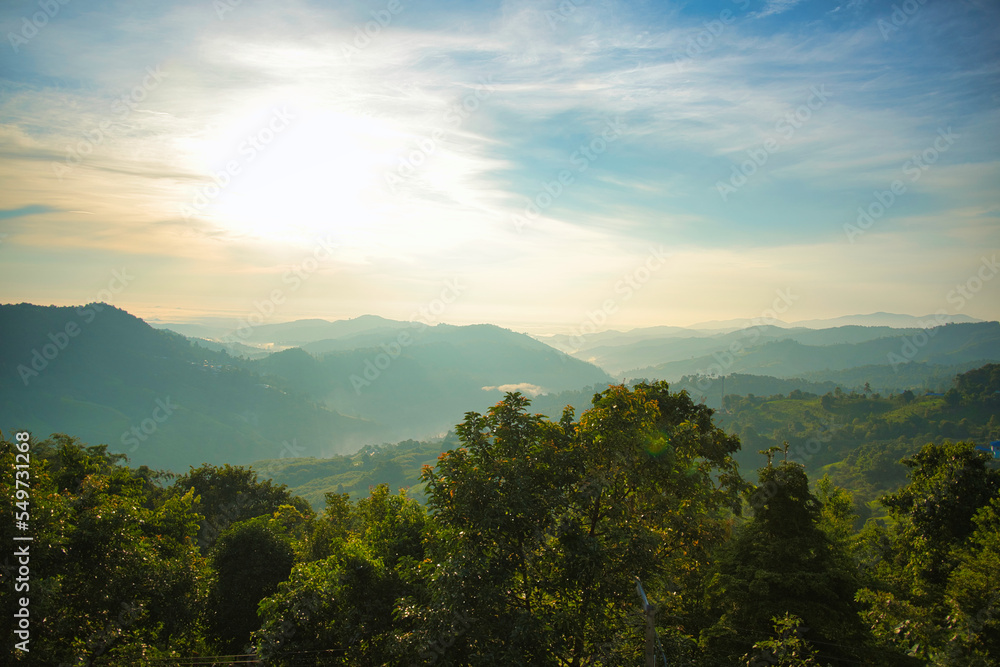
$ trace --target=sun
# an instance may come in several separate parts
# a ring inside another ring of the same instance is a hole
[[[210,165],[210,181],[198,187],[188,209],[226,229],[266,240],[283,240],[311,238],[321,234],[339,233],[349,235],[372,224],[385,189],[383,175],[389,167],[398,132],[386,123],[372,118],[333,112],[304,112],[277,107],[232,124],[225,136],[215,137],[204,146],[205,162]]]

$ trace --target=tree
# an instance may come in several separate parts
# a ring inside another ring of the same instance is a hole
[[[383,562],[372,554],[360,540],[343,543],[337,553],[325,559],[302,564],[293,569],[287,581],[280,583],[275,592],[260,602],[261,628],[253,634],[257,654],[271,665],[331,664],[330,659],[338,659],[337,663],[372,667],[392,663],[389,657],[393,602],[398,591]]]
[[[444,453],[435,469],[424,469],[429,504],[442,530],[436,551],[439,563],[427,585],[433,596],[430,607],[422,612],[419,644],[450,633],[456,613],[475,619],[441,658],[448,664],[586,664],[611,651],[621,659],[634,659],[642,636],[634,584],[638,575],[667,616],[689,603],[690,597],[673,582],[694,581],[708,559],[706,551],[726,534],[725,514],[735,505],[742,484],[731,457],[739,442],[713,425],[709,408],[695,405],[685,391],[674,395],[663,382],[612,387],[594,397],[593,406],[576,422],[569,408],[557,424],[527,412],[529,401],[519,394],[509,394],[485,415],[470,412],[457,430],[463,447]]]
[[[209,562],[216,577],[209,599],[209,628],[220,651],[227,653],[240,653],[248,646],[252,632],[260,627],[257,611],[259,601],[275,593],[279,584],[287,579],[295,561],[294,549],[291,540],[272,525],[266,515],[249,520],[235,523],[220,534],[210,554]]]
[[[194,497],[190,493],[164,501],[147,495],[149,476],[121,465],[124,457],[108,455],[104,447],[89,447],[68,436],[58,435],[51,440],[31,444],[31,525],[34,539],[31,544],[31,613],[44,624],[45,632],[36,635],[29,655],[33,664],[87,663],[92,664],[134,664],[147,658],[177,656],[180,652],[202,647],[200,619],[207,588],[207,570],[193,540],[200,517],[194,510]],[[14,472],[12,445],[3,443],[6,458],[3,475]],[[13,496],[4,478],[3,498]]]
[[[949,443],[927,444],[917,455],[902,461],[909,469],[909,484],[881,499],[894,522],[873,551],[877,557],[872,583],[858,594],[864,605],[863,614],[878,641],[885,647],[926,660],[935,656],[959,654],[946,664],[971,664],[978,651],[996,652],[995,646],[980,644],[980,631],[971,627],[970,619],[980,618],[982,628],[988,626],[981,614],[989,615],[994,601],[980,592],[985,587],[993,588],[990,565],[979,560],[985,553],[988,560],[993,548],[989,535],[994,502],[1000,492],[1000,472],[988,467],[989,456],[975,450],[971,443]]]
[[[926,546],[930,560],[939,562],[923,571],[925,575],[939,582],[948,570],[948,564],[939,560],[946,556],[951,547],[964,541],[975,528],[973,519],[979,509],[987,505],[1000,491],[1000,472],[988,467],[989,456],[975,450],[973,443],[956,443],[946,442],[940,445],[928,443],[913,457],[903,459],[902,463],[909,469],[909,483],[898,491],[884,496],[880,501],[900,524],[904,539],[911,542],[912,547],[918,542]]]
[[[1000,591],[997,568],[1000,561],[1000,497],[994,497],[988,505],[981,507],[972,520],[976,527],[957,557],[957,566],[949,575],[945,591],[945,601],[950,614],[946,617],[949,640],[934,656],[935,663],[945,665],[984,667],[1000,663]]]
[[[335,516],[337,529],[329,533],[329,556],[295,568],[288,581],[280,584],[276,593],[260,603],[261,628],[254,637],[259,654],[273,664],[289,664],[294,661],[290,654],[316,651],[316,657],[338,657],[350,664],[366,665],[405,664],[401,657],[413,624],[405,618],[405,609],[428,598],[417,571],[425,556],[424,545],[434,531],[424,509],[404,494],[390,495],[387,484],[373,488],[371,496],[351,505],[344,496],[328,493],[324,522]]]
[[[802,619],[809,629],[809,635],[824,646],[823,659],[845,664],[858,657],[851,643],[857,644],[863,634],[853,600],[857,584],[846,557],[821,529],[822,505],[809,490],[806,474],[799,464],[784,462],[759,469],[759,486],[750,495],[753,516],[720,551],[707,592],[709,602],[719,621],[703,632],[701,640],[714,664],[731,664],[750,651],[755,640],[768,636],[772,620],[790,614]]]
[[[198,468],[192,467],[189,472],[176,480],[173,485],[174,492],[181,495],[193,489],[195,495],[199,500],[198,508],[205,518],[198,536],[198,542],[204,553],[209,551],[218,535],[233,523],[265,515],[270,516],[283,505],[291,505],[304,515],[311,517],[313,513],[307,501],[291,494],[284,484],[276,485],[270,480],[258,481],[256,473],[251,468],[226,464],[222,466],[205,464]]]
[[[821,667],[817,659],[817,651],[802,637],[808,629],[804,627],[802,620],[792,614],[786,614],[780,618],[776,617],[772,618],[775,638],[754,643],[753,652],[742,657],[742,664],[749,667]]]
[[[946,404],[952,409],[959,407],[962,401],[962,395],[956,388],[950,388],[945,394],[944,399]]]
[[[1000,391],[1000,364],[994,364],[985,365],[958,375],[955,379],[956,388],[960,394],[976,398],[989,399],[995,397],[996,392]]]

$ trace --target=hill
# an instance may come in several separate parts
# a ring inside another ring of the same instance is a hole
[[[630,377],[643,377],[675,381],[684,375],[737,373],[767,375],[782,378],[801,377],[807,374],[828,374],[862,366],[883,366],[899,369],[913,362],[949,365],[1000,361],[1000,321],[962,324],[950,324],[925,330],[900,330],[860,332],[855,327],[845,327],[846,333],[840,333],[839,329],[780,334],[770,330],[755,332],[754,337],[729,338],[735,334],[727,334],[716,340],[716,349],[706,354],[634,369],[626,373]],[[875,338],[853,342],[849,339],[878,334]],[[843,342],[835,342],[839,337],[848,339]]]
[[[325,455],[359,448],[373,432],[373,424],[312,403],[267,384],[227,354],[200,348],[176,333],[155,329],[127,312],[106,304],[90,304],[79,308],[0,304],[0,428],[25,428],[39,434],[70,432],[92,443],[107,443],[112,450],[127,454],[134,463],[175,470],[202,463],[247,463],[260,458],[280,456],[298,443],[311,443],[316,454]]]
[[[379,436],[387,440],[441,436],[454,425],[454,415],[473,410],[481,411],[498,402],[506,391],[518,390],[525,394],[554,393],[612,380],[609,376],[595,366],[568,356],[525,335],[491,325],[453,326],[443,324],[431,327],[409,329],[387,337],[385,332],[369,332],[360,339],[372,346],[343,350],[344,341],[321,341],[281,352],[248,365],[277,386],[299,388],[311,398],[348,414],[379,422]]]
[[[735,456],[744,469],[754,470],[764,461],[757,451],[788,442],[788,459],[803,464],[812,480],[828,473],[835,483],[849,489],[855,496],[864,517],[864,509],[885,492],[894,490],[906,482],[906,468],[898,464],[901,458],[913,455],[929,442],[940,444],[948,440],[984,444],[1000,438],[1000,365],[990,364],[955,376],[946,392],[921,395],[908,391],[890,396],[837,389],[822,396],[795,390],[786,395],[756,396],[739,396],[727,394],[724,408],[715,415],[719,425],[740,437],[743,449]]]
[[[602,370],[559,352],[527,336],[487,324],[461,327],[398,322],[370,316],[334,323],[317,320],[278,325],[254,335],[254,343],[285,343],[321,336],[337,335],[306,344],[316,355],[296,347],[255,359],[230,356],[226,342],[187,339],[167,329],[156,329],[124,311],[102,303],[63,309],[24,304],[0,306],[0,428],[26,428],[40,434],[73,433],[87,442],[109,444],[111,451],[126,453],[134,463],[180,471],[203,462],[242,464],[273,457],[329,456],[358,450],[364,444],[444,435],[455,423],[455,415],[488,408],[512,388],[530,393],[564,390],[611,380]]]
[[[316,510],[324,508],[326,492],[347,493],[354,499],[368,496],[370,487],[383,483],[388,484],[394,494],[400,487],[408,489],[408,496],[423,501],[423,486],[419,480],[423,465],[433,466],[442,452],[458,447],[460,443],[452,431],[443,438],[424,441],[407,440],[395,444],[367,445],[355,453],[324,458],[307,457],[299,458],[288,457],[256,461],[250,466],[263,478],[272,479],[276,484],[286,484],[293,493],[306,499]]]

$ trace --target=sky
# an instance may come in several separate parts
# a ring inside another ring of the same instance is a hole
[[[150,321],[345,319],[366,314],[458,324],[486,322],[533,333],[560,333],[758,317],[773,310],[788,322],[870,312],[963,314],[996,321],[1000,314],[1000,112],[1000,6],[987,0],[898,2],[779,0],[696,2],[372,0],[368,2],[6,0],[0,11],[0,302],[69,305],[106,301]]]

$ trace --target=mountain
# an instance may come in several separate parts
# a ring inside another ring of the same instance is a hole
[[[973,323],[983,321],[964,315],[935,315],[917,316],[879,312],[863,315],[852,315],[833,318],[805,320],[792,322],[786,322],[774,319],[768,319],[766,324],[784,328],[804,328],[821,329],[848,326],[905,328],[926,328],[932,324],[959,323]],[[731,331],[745,328],[756,323],[746,319],[732,319],[730,320],[700,322],[687,327],[696,330],[718,330]]]
[[[355,450],[365,444],[445,434],[468,410],[482,411],[502,398],[505,391],[556,392],[612,380],[606,373],[527,336],[490,325],[432,327],[369,316],[338,322],[311,320],[255,328],[247,339],[257,343],[286,343],[328,336],[305,345],[316,354],[294,347],[255,360],[231,356],[227,344],[189,339],[167,329],[156,329],[124,311],[102,303],[63,309],[23,304],[0,307],[0,428],[26,428],[44,437],[54,432],[70,433],[91,444],[107,443],[111,451],[127,453],[133,463],[181,471],[204,462],[239,464],[288,456],[322,457]]]
[[[933,314],[920,317],[910,315],[879,312],[871,314],[843,316],[835,318],[806,320],[794,322],[788,326],[813,328],[815,329],[848,326],[908,328],[926,328],[932,323],[939,325],[950,323],[974,323],[983,321],[962,314],[950,315],[939,315]]]
[[[709,354],[636,369],[628,372],[628,376],[675,381],[684,375],[744,373],[786,378],[837,371],[869,365],[898,368],[912,361],[948,365],[1000,360],[1000,322],[982,322],[966,324],[950,324],[926,330],[899,330],[893,335],[884,335],[865,341],[809,345],[790,336],[749,344],[736,340],[731,348],[717,349]],[[804,339],[814,336],[814,343],[832,340],[828,331],[804,335]]]
[[[596,365],[617,376],[632,369],[661,365],[670,362],[679,362],[715,354],[724,354],[736,347],[740,349],[761,344],[768,341],[791,340],[807,345],[824,345],[861,342],[911,333],[915,334],[919,330],[902,330],[885,327],[844,326],[831,329],[783,328],[770,325],[762,325],[729,332],[719,332],[686,337],[675,334],[665,338],[640,339],[635,342],[623,342],[617,338],[609,340],[611,344],[595,345],[579,351],[573,355]]]
[[[557,349],[572,354],[603,346],[614,347],[648,340],[678,337],[692,337],[714,335],[714,331],[698,331],[690,328],[671,326],[659,326],[633,329],[625,332],[614,330],[608,330],[591,334],[573,335],[562,334],[542,335],[534,335],[535,338]]]
[[[415,323],[390,320],[374,315],[364,315],[359,317],[347,320],[329,321],[321,319],[308,319],[276,324],[267,324],[251,327],[245,337],[240,330],[230,333],[229,338],[247,343],[270,344],[281,346],[299,346],[321,340],[330,339],[338,339],[367,333],[376,330],[396,330],[411,328]]]
[[[240,464],[299,451],[296,443],[311,443],[311,454],[326,455],[356,449],[374,434],[374,424],[317,405],[270,386],[226,354],[194,346],[189,340],[171,331],[154,329],[129,313],[104,303],[62,308],[19,304],[0,307],[0,428],[25,428],[44,438],[55,431],[72,434],[91,444],[108,443],[110,451],[125,452],[133,463],[181,471],[203,462]]]
[[[850,326],[856,330],[869,329],[878,329],[888,335],[888,330],[901,328],[920,329],[951,323],[974,323],[982,321],[963,315],[930,315],[923,317],[885,313],[874,313],[867,315],[854,315],[828,319],[818,319],[789,323],[774,319],[755,321],[748,319],[717,320],[702,322],[687,327],[669,326],[642,327],[626,331],[608,330],[595,333],[574,335],[560,334],[534,336],[539,340],[568,353],[583,358],[590,358],[582,353],[598,348],[617,347],[651,341],[664,341],[683,338],[708,338],[749,331],[772,331],[770,332],[838,329],[840,333],[848,332]],[[641,365],[652,365],[660,362],[647,361]],[[846,339],[832,342],[858,342]]]
[[[297,349],[290,349],[251,363],[250,367],[276,385],[294,387],[306,392],[309,398],[360,418],[378,421],[382,437],[389,440],[432,437],[444,433],[455,424],[455,416],[471,410],[481,411],[502,399],[505,391],[519,391],[528,395],[552,393],[613,380],[606,373],[592,365],[566,355],[526,335],[491,325],[454,326],[442,324],[432,327],[416,324],[407,329],[397,330],[394,335],[381,329],[347,339],[369,345],[346,350],[344,341],[319,341]]]
[[[205,339],[210,340],[221,337],[231,330],[227,327],[223,327],[216,325],[208,325],[200,323],[168,323],[148,321],[151,327],[158,329],[168,329],[174,332],[188,337]]]

